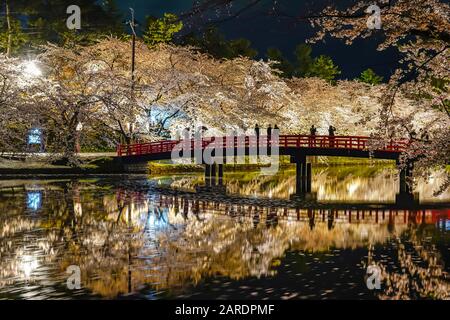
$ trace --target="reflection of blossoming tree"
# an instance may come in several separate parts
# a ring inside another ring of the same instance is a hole
[[[388,202],[394,201],[398,190],[397,171],[384,165],[378,166],[338,166],[334,167],[318,166],[313,168],[313,192],[317,192],[318,200],[347,201]],[[294,172],[287,170],[282,170],[272,177],[260,176],[258,172],[236,173],[238,172],[225,173],[225,182],[227,193],[248,196],[258,196],[284,199],[288,199],[295,191],[296,185]],[[434,171],[430,177],[432,183],[423,179],[417,179],[415,189],[418,193],[421,201],[429,201],[433,202],[444,201],[450,197],[450,189],[443,192],[438,196],[433,195],[435,185],[441,184],[445,179],[446,175],[440,171]],[[194,191],[195,187],[203,183],[202,175],[188,177],[184,176],[174,176],[170,183],[170,188],[185,189]]]
[[[408,231],[410,236],[408,241],[402,240],[403,237],[395,237],[394,241],[397,248],[398,268],[399,271],[392,271],[392,266],[375,261],[373,245],[369,249],[369,263],[375,263],[381,270],[382,292],[378,295],[380,299],[415,299],[419,298],[440,299],[448,299],[450,292],[450,285],[448,273],[444,271],[444,265],[442,261],[441,255],[434,246],[421,240],[417,234],[419,230]]]
[[[169,196],[152,195],[152,200],[137,192],[123,192],[113,193],[109,188],[101,189],[87,183],[64,184],[46,188],[47,200],[44,205],[49,215],[41,215],[34,221],[29,221],[21,208],[5,201],[0,201],[0,209],[7,214],[0,219],[0,250],[2,257],[0,264],[0,292],[17,283],[22,267],[32,278],[34,266],[42,266],[41,271],[49,278],[65,283],[66,278],[65,271],[69,265],[77,265],[81,267],[82,285],[86,293],[112,298],[148,286],[157,290],[167,290],[175,293],[208,277],[221,276],[233,279],[270,276],[276,272],[274,266],[287,250],[295,250],[313,252],[327,252],[330,248],[343,249],[354,249],[364,247],[370,243],[383,245],[389,237],[403,235],[408,225],[400,223],[390,228],[386,226],[387,219],[373,224],[375,217],[367,215],[365,219],[349,224],[346,217],[336,218],[332,229],[318,216],[314,229],[307,222],[309,218],[306,210],[301,210],[298,221],[283,217],[283,207],[275,211],[251,207],[236,209],[225,214],[225,205],[218,205],[213,202],[206,203]],[[99,198],[89,191],[93,187],[104,194]],[[22,243],[34,243],[23,250]],[[26,257],[36,257],[36,262]]]

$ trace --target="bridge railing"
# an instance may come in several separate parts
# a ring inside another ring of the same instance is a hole
[[[117,150],[118,156],[130,156],[154,154],[165,153],[171,152],[174,147],[180,143],[185,143],[184,148],[191,150],[199,148],[203,149],[212,142],[215,141],[215,146],[221,148],[234,147],[238,148],[251,147],[257,148],[257,143],[270,145],[267,136],[259,136],[259,138],[246,136],[247,137],[215,137],[202,139],[201,143],[197,143],[193,140],[181,142],[183,141],[168,140],[146,143],[128,144],[118,145]],[[364,151],[369,150],[372,138],[361,136],[323,136],[293,135],[281,135],[277,146],[287,148],[320,148],[339,149],[360,150]],[[410,144],[407,140],[396,140],[375,148],[377,151],[394,152],[405,152]]]
[[[316,148],[334,148],[341,149],[364,150],[368,150],[370,147],[371,138],[362,136],[306,136],[286,135],[284,136],[280,136],[279,143],[280,147]],[[375,149],[380,151],[405,152],[409,144],[408,140],[396,140]]]

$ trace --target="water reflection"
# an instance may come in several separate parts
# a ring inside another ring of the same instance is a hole
[[[395,202],[396,195],[399,191],[398,173],[395,169],[383,166],[344,166],[324,167],[313,167],[312,191],[317,194],[317,200],[321,201],[370,202]],[[283,199],[288,199],[296,193],[295,170],[291,169],[280,171],[275,176],[262,176],[257,172],[237,172],[225,173],[225,182],[228,193],[259,197],[263,197]],[[436,196],[434,192],[445,182],[445,174],[441,172],[436,172],[427,180],[417,178],[414,190],[419,196],[420,201],[430,202],[450,202],[450,189]],[[181,176],[173,177],[159,178],[159,184],[168,184],[175,188],[186,190],[195,190],[195,187],[204,183],[201,176]]]
[[[36,211],[41,207],[42,195],[40,192],[36,192],[30,191],[27,194],[27,206],[28,208],[33,210]]]
[[[194,298],[274,298],[278,299],[327,298],[449,298],[448,257],[448,233],[449,209],[393,210],[388,208],[358,209],[339,209],[327,207],[277,206],[275,201],[270,206],[224,202],[212,192],[198,197],[187,194],[156,191],[157,181],[148,181],[145,177],[136,179],[51,181],[40,183],[8,181],[0,191],[0,298],[113,298],[124,296],[147,298],[175,297]],[[382,270],[382,291],[370,292],[365,285],[365,268],[370,263],[378,264]],[[80,265],[82,289],[71,291],[66,288],[66,268],[71,265]],[[29,205],[30,193],[40,193],[39,207]],[[280,195],[282,191],[277,182],[271,184],[272,195]],[[180,179],[170,178],[165,183],[177,183]],[[233,182],[227,186],[233,189]]]

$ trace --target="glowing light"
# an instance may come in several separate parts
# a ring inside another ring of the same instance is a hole
[[[20,267],[26,279],[30,278],[30,277],[34,270],[36,270],[38,267],[38,262],[36,258],[36,257],[31,256],[27,255],[24,255],[21,260]]]
[[[41,207],[42,199],[42,194],[39,192],[29,192],[27,195],[27,207],[35,211],[39,209]]]
[[[38,128],[34,128],[30,130],[28,137],[28,143],[31,144],[41,144],[42,142],[42,138],[41,140],[42,134],[42,130]]]
[[[42,74],[42,72],[38,66],[35,61],[28,61],[24,63],[24,67],[23,71],[24,75],[30,78],[40,77]]]
[[[357,182],[353,182],[348,185],[347,186],[348,195],[350,195],[350,196],[354,194],[357,189],[359,188],[360,184],[360,183],[356,181]]]

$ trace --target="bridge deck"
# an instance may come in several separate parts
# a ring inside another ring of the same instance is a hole
[[[407,150],[409,144],[408,140],[394,140],[387,144],[380,146],[376,146],[376,140],[362,136],[320,136],[298,135],[280,135],[278,143],[272,142],[272,147],[279,147],[279,153],[282,155],[293,155],[299,152],[310,155],[350,156],[357,157],[369,157],[391,159],[397,159],[399,154]],[[219,137],[205,138],[200,141],[188,140],[189,141],[167,140],[149,143],[141,143],[125,145],[119,145],[117,149],[117,155],[120,157],[142,157],[152,160],[170,159],[171,153],[174,147],[182,143],[186,150],[206,149],[211,143],[215,148],[232,149],[243,149],[247,152],[251,149],[256,150],[257,146],[267,146],[267,136],[260,136],[257,141],[256,136],[247,136],[245,137]]]

